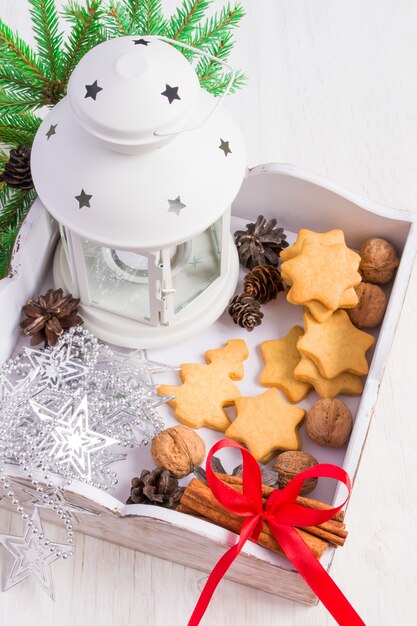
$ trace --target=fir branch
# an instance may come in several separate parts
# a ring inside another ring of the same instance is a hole
[[[39,56],[43,61],[50,78],[56,80],[58,77],[61,58],[61,46],[63,37],[63,33],[58,31],[59,25],[59,17],[54,0],[27,0],[32,7],[30,11],[32,22],[32,26],[37,44]]]
[[[215,42],[209,46],[206,51],[213,56],[224,61],[227,61],[233,48],[233,36],[230,32],[217,42]],[[200,79],[201,80],[205,80],[213,77],[222,69],[222,65],[213,60],[206,57],[202,57],[199,62],[196,68],[196,72]]]
[[[163,35],[166,31],[166,21],[162,9],[162,4],[161,0],[140,0],[140,4],[138,8],[138,19],[136,20],[135,25],[144,31],[140,34],[157,35]]]
[[[10,189],[6,184],[0,192],[0,279],[4,277],[8,274],[13,248],[21,226],[36,197],[35,190],[26,191]]]
[[[189,41],[197,24],[201,21],[206,11],[212,3],[212,0],[183,0],[183,5],[177,9],[176,13],[170,18],[167,29],[167,36],[171,38],[184,42]]]
[[[0,142],[10,146],[13,146],[19,144],[30,145],[32,144],[36,133],[41,123],[41,118],[29,113],[22,113],[18,114],[3,115],[0,120]]]
[[[221,10],[220,14],[217,13],[206,21],[203,25],[196,28],[195,34],[190,44],[195,47],[200,49],[204,49],[209,45],[229,34],[231,29],[236,28],[245,14],[243,7],[237,2],[232,8],[229,4]]]
[[[140,22],[141,8],[141,0],[125,0],[125,8],[126,14],[128,18],[128,26],[127,31],[128,29],[129,34],[132,34],[135,25],[136,25]]]
[[[9,68],[13,68],[15,74],[19,73],[22,78],[32,86],[37,86],[47,84],[48,80],[45,75],[45,68],[40,60],[36,58],[35,54],[29,46],[0,19],[0,70],[7,72]]]
[[[32,99],[25,93],[21,94],[18,90],[5,90],[0,84],[0,113],[3,115],[8,115],[23,112],[29,112],[34,110],[43,106],[42,100],[39,96]]]
[[[231,78],[231,73],[224,73],[220,77],[204,78],[199,81],[202,87],[214,95],[219,96],[223,94],[227,87]],[[247,76],[240,70],[236,72],[234,80],[230,89],[230,93],[235,93],[245,85],[247,81]]]
[[[73,70],[83,56],[93,47],[105,39],[102,34],[102,19],[104,15],[104,10],[102,6],[102,0],[87,0],[86,7],[82,6],[77,2],[71,0],[63,9],[63,17],[73,25],[64,47],[64,51],[61,63],[62,68],[60,75],[61,81],[65,90],[69,79]]]
[[[24,196],[27,192],[23,190],[10,188],[10,187],[6,185],[2,192],[0,200],[0,230],[4,230],[8,228],[14,228],[19,222],[20,210]]]
[[[111,1],[107,14],[108,18],[106,24],[109,38],[114,38],[120,36],[126,36],[131,34],[131,22],[128,14],[121,2],[115,2]]]
[[[45,104],[43,91],[41,87],[30,84],[27,79],[11,66],[9,65],[0,66],[0,86],[24,98],[38,100],[41,105]]]

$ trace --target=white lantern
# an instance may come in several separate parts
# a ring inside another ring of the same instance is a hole
[[[82,59],[71,77],[67,97],[52,109],[39,128],[32,150],[32,173],[36,189],[44,205],[60,224],[61,238],[54,260],[54,283],[81,297],[82,314],[88,327],[102,339],[125,347],[155,347],[177,342],[196,333],[213,322],[224,309],[235,288],[238,272],[238,258],[230,233],[230,208],[244,178],[245,154],[241,133],[221,102],[201,89],[193,66],[164,37],[121,37],[98,45]]]

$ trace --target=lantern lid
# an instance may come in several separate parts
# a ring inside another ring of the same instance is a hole
[[[69,81],[68,94],[71,108],[79,124],[92,135],[108,142],[130,146],[137,146],[161,142],[155,133],[174,130],[188,119],[196,107],[200,92],[199,81],[192,66],[181,53],[170,44],[153,36],[130,36],[113,39],[100,44],[88,52],[77,65]]]
[[[246,159],[243,139],[239,127],[223,105],[215,110],[208,121],[193,130],[177,134],[166,144],[131,154],[110,149],[80,125],[66,96],[49,112],[38,129],[32,148],[31,163],[32,175],[37,193],[48,211],[63,225],[81,237],[113,249],[122,250],[153,250],[171,246],[185,241],[202,232],[228,210],[238,192],[244,177]],[[198,109],[191,116],[189,124],[196,124],[212,110],[216,102],[215,97],[201,90]],[[130,104],[134,110],[136,102]]]

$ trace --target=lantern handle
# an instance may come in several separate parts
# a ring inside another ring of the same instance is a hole
[[[176,134],[201,128],[210,119],[229,93],[233,84],[237,72],[226,62],[205,51],[201,50],[189,45],[167,37],[161,36],[156,36],[157,39],[191,51],[199,55],[207,58],[220,64],[230,72],[231,76],[224,92],[220,97],[215,105],[204,119],[197,124],[176,129],[172,131],[162,132],[155,131],[153,135],[160,137],[170,136]]]

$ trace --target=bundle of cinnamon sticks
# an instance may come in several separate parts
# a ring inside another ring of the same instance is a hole
[[[187,487],[182,497],[181,502],[177,510],[184,513],[190,514],[218,525],[235,533],[239,533],[243,522],[243,518],[223,508],[213,495],[208,485],[197,479],[193,479]],[[300,528],[296,529],[316,557],[320,558],[329,545],[337,547],[343,545],[348,533],[345,529],[344,512],[339,512],[329,521],[319,525]],[[264,524],[257,543],[262,546],[283,554],[282,550],[272,533],[267,523]],[[318,510],[329,510],[330,506],[312,499],[298,496],[296,503],[306,507]],[[237,491],[242,492],[242,478],[221,474],[216,474],[220,479]],[[269,496],[273,492],[273,488],[262,485],[263,503]]]

